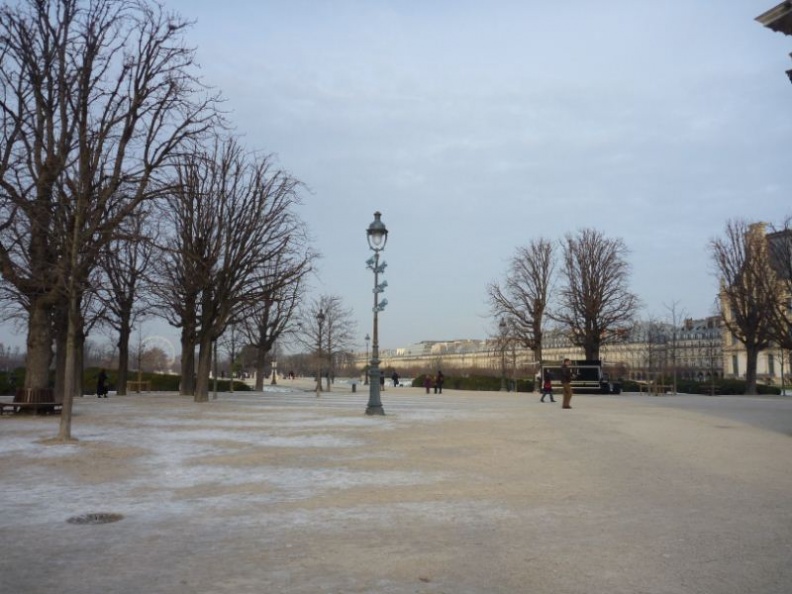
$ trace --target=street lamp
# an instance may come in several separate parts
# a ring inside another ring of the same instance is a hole
[[[380,252],[384,250],[387,241],[388,231],[381,219],[381,214],[378,210],[374,215],[374,220],[367,229],[367,238],[370,249],[374,252],[374,256],[366,261],[367,266],[374,274],[374,285],[373,292],[374,296],[372,344],[371,357],[369,372],[369,401],[366,411],[366,415],[385,415],[380,398],[380,377],[378,345],[378,312],[383,311],[387,303],[387,299],[379,300],[379,295],[387,286],[387,281],[379,282],[379,274],[383,273],[387,265],[384,261],[380,264],[379,258]]]
[[[366,367],[364,375],[364,385],[369,385],[368,371],[368,365],[369,355],[368,357],[369,349],[369,343],[371,339],[367,333],[364,339],[366,344],[366,355],[365,359],[366,363]]]
[[[325,314],[321,308],[320,309],[316,316],[318,327],[318,362],[316,392],[316,397],[320,397],[321,387],[322,356],[322,329],[325,318]]]
[[[506,364],[505,357],[507,342],[506,343],[507,323],[504,317],[499,321],[500,337],[501,363],[501,384],[500,391],[503,392],[507,391],[505,378],[506,374]]]

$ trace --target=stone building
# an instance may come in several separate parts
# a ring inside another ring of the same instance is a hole
[[[675,364],[678,377],[702,380],[722,376],[722,336],[719,316],[699,320],[689,319],[679,328],[660,323],[637,323],[631,329],[620,334],[601,348],[601,361],[613,377],[642,380],[671,373]],[[426,341],[400,348],[380,351],[381,366],[385,368],[408,369],[431,373],[440,369],[452,374],[454,370],[492,375],[504,374],[507,378],[520,378],[535,377],[539,366],[531,351],[512,341],[466,339],[447,341]],[[565,331],[553,328],[544,334],[543,352],[545,360],[584,359],[582,348],[573,345]],[[360,353],[357,357],[359,367],[365,366],[365,354]]]
[[[785,261],[792,253],[789,243],[792,239],[792,234],[787,230],[771,233],[766,233],[767,223],[754,223],[749,226],[748,233],[753,236],[750,240],[761,246],[766,255],[770,273],[775,275],[775,288],[778,298],[787,303],[787,315],[792,317],[792,299],[789,294],[790,280],[790,263]],[[723,373],[726,378],[744,379],[747,368],[747,353],[744,346],[726,326],[733,314],[722,291],[720,298],[724,319],[722,330],[723,356]],[[783,379],[785,384],[789,383],[786,379],[790,374],[790,353],[776,344],[769,346],[758,354],[756,373],[758,383],[780,385]]]

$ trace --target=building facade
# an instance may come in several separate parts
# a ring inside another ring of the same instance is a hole
[[[724,376],[723,332],[720,317],[714,316],[698,320],[687,319],[681,327],[658,323],[639,323],[602,346],[600,355],[604,368],[615,378],[646,380],[676,372],[678,377],[702,381]],[[386,368],[409,369],[416,373],[434,373],[439,369],[451,374],[455,371],[474,374],[503,375],[510,378],[534,378],[540,367],[532,352],[511,340],[469,340],[426,341],[405,347],[380,351],[381,367]],[[545,361],[584,358],[583,350],[573,345],[566,333],[561,330],[549,330],[544,334],[543,353]],[[364,353],[359,353],[356,360],[361,368],[366,364]]]

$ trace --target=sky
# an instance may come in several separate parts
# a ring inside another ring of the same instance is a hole
[[[426,340],[485,338],[495,330],[487,300],[487,284],[503,279],[513,252],[539,236],[556,241],[587,227],[623,240],[629,251],[630,289],[642,299],[641,318],[667,319],[670,307],[696,318],[713,314],[717,281],[708,246],[731,218],[780,224],[791,214],[789,166],[792,125],[792,86],[784,71],[791,68],[792,39],[757,24],[755,17],[779,3],[775,0],[634,0],[568,1],[270,0],[164,0],[165,6],[196,22],[185,38],[196,50],[203,80],[223,94],[228,116],[249,149],[275,154],[278,164],[305,184],[300,212],[322,257],[310,296],[337,295],[354,312],[361,351],[365,334],[372,332],[373,275],[364,264],[371,255],[364,232],[378,210],[390,232],[385,252],[388,307],[379,316],[380,348],[395,348]]]

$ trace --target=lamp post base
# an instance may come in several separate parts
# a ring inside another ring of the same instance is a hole
[[[386,415],[385,414],[383,406],[381,405],[369,405],[366,409],[365,414],[371,416],[377,415],[382,416]]]
[[[382,379],[382,374],[379,368],[379,360],[375,353],[369,368],[369,398],[366,410],[366,414],[371,416],[375,415],[384,416],[384,411],[380,397],[381,389],[383,384]],[[374,335],[376,336],[376,330]]]

